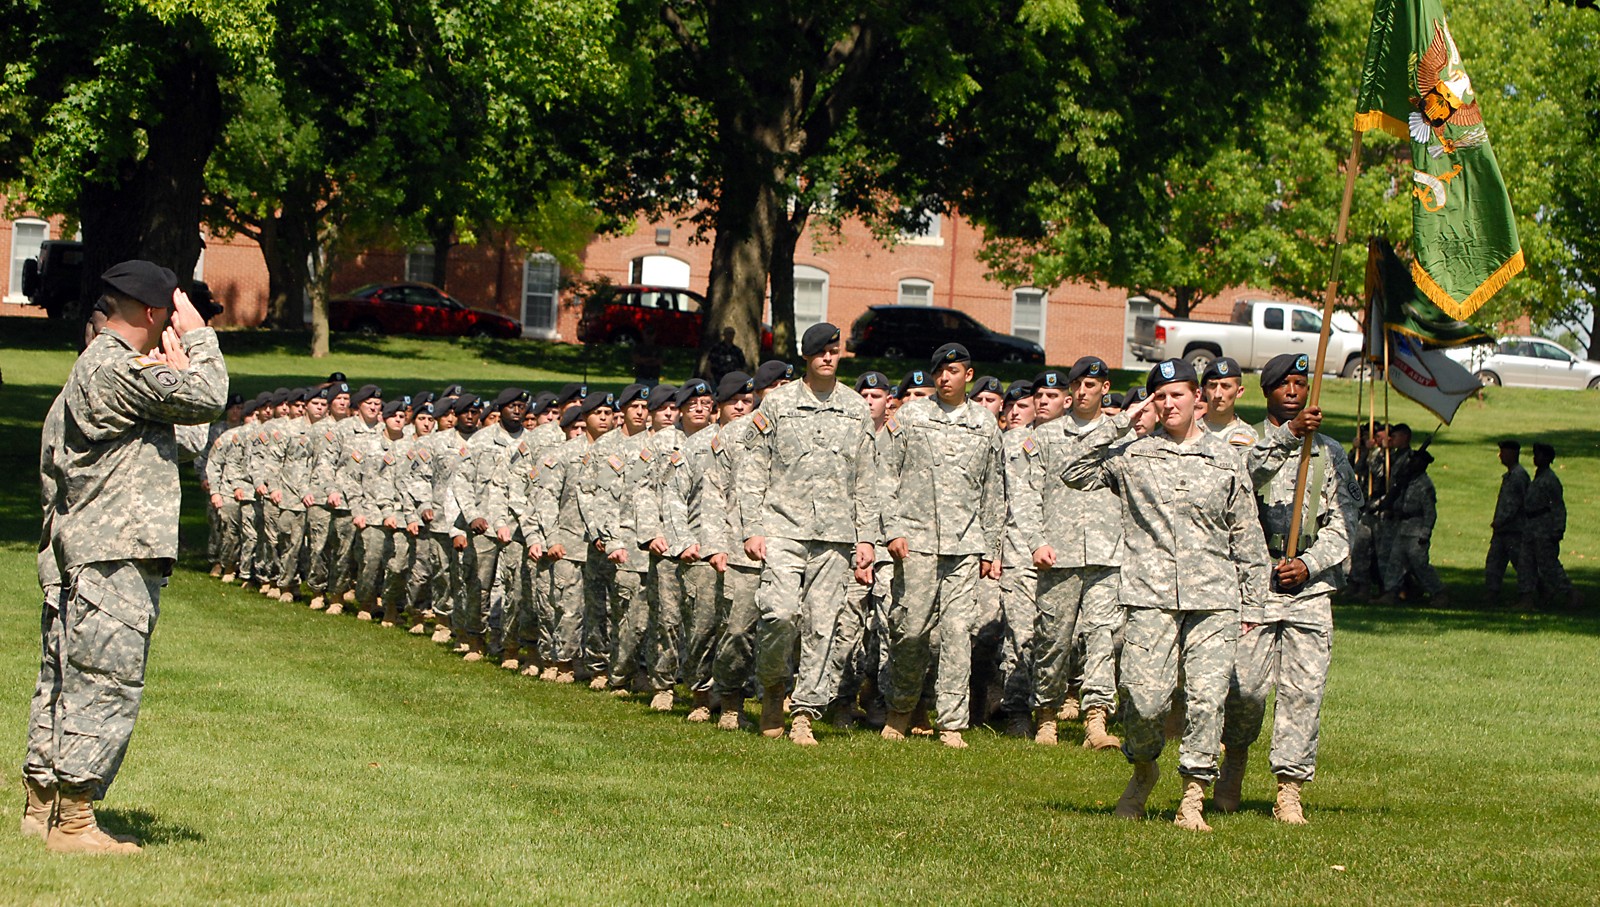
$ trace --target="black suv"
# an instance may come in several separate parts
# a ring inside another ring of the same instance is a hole
[[[871,307],[853,323],[847,345],[849,351],[858,355],[903,359],[927,358],[944,343],[958,342],[967,347],[975,361],[997,363],[1044,363],[1046,354],[1040,345],[1020,337],[992,331],[964,312],[947,308],[897,305],[879,305]]]

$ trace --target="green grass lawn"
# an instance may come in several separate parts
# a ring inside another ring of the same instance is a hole
[[[109,828],[140,833],[150,846],[137,858],[66,858],[8,832],[0,836],[0,903],[561,903],[568,904],[973,902],[1539,904],[1600,903],[1600,849],[1593,829],[1600,804],[1600,651],[1596,613],[1550,615],[1491,610],[1481,600],[1481,565],[1499,473],[1493,441],[1504,435],[1556,444],[1572,524],[1563,549],[1569,570],[1592,601],[1600,602],[1600,528],[1591,520],[1600,484],[1600,394],[1499,390],[1465,408],[1434,444],[1440,515],[1434,558],[1457,597],[1453,611],[1340,605],[1318,780],[1306,790],[1310,827],[1284,828],[1270,819],[1271,783],[1260,747],[1238,816],[1211,816],[1213,835],[1184,834],[1169,823],[1178,796],[1173,749],[1163,759],[1164,777],[1152,801],[1161,821],[1118,823],[1109,814],[1128,773],[1120,757],[1068,745],[1049,750],[979,730],[960,753],[921,740],[890,746],[869,733],[823,729],[816,751],[685,722],[584,689],[543,684],[448,657],[424,639],[271,601],[207,579],[190,556],[173,578],[153,647],[144,712],[123,773],[101,813]],[[0,464],[14,480],[0,485],[0,680],[8,692],[0,719],[13,824],[27,704],[38,662],[35,570],[37,423],[70,366],[71,354],[33,326],[0,320]],[[246,333],[223,337],[235,388],[243,392],[318,379],[332,369],[410,391],[459,379],[478,392],[509,383],[548,387],[584,370],[594,382],[625,381],[621,357],[530,343],[337,340],[329,360],[300,358],[297,341]],[[1335,435],[1350,436],[1355,386],[1334,381],[1325,396]],[[1433,425],[1419,409],[1395,400],[1391,411],[1424,432]],[[195,488],[184,540],[204,540]]]

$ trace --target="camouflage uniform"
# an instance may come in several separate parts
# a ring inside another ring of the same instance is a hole
[[[271,427],[269,418],[247,428],[243,475],[249,485],[245,498],[241,503],[241,549],[238,575],[241,582],[263,580],[270,571],[266,564],[266,552],[269,536],[266,527],[266,512],[260,488],[264,485],[270,467],[267,458]]]
[[[207,480],[212,493],[221,496],[222,505],[217,509],[220,534],[216,559],[226,574],[236,574],[239,567],[241,552],[241,528],[242,506],[239,497],[252,494],[247,477],[243,474],[246,443],[246,426],[241,425],[224,432],[213,445],[207,460]]]
[[[463,561],[465,584],[464,599],[452,615],[453,628],[464,638],[481,640],[488,631],[492,593],[497,579],[504,585],[506,600],[514,608],[520,597],[526,557],[508,495],[510,462],[513,453],[528,453],[520,424],[513,433],[497,423],[472,433],[452,479],[452,491],[467,526],[479,519],[487,521],[487,529],[480,534],[468,529],[471,542]],[[502,529],[512,529],[510,540],[501,542],[496,532]],[[514,613],[501,622],[501,633],[514,619]]]
[[[1042,450],[1031,427],[1020,427],[1004,432],[1004,464],[1006,480],[1007,518],[1003,552],[1002,595],[1002,614],[1005,636],[1002,652],[1002,709],[1013,716],[1028,713],[1033,692],[1034,631],[1036,622],[1037,571],[1033,563],[1031,551],[1017,521],[1017,513],[1025,500],[1037,500],[1042,493],[1037,483],[1042,478],[1041,471],[1025,467],[1025,462],[1042,457]]]
[[[790,678],[789,661],[798,635],[800,653],[790,711],[816,718],[834,700],[840,679],[831,666],[842,662],[833,651],[849,652],[859,645],[860,616],[843,619],[854,545],[873,542],[879,533],[874,425],[864,400],[852,389],[840,383],[822,400],[801,380],[769,391],[752,417],[736,479],[746,537],[765,537],[767,550],[758,591],[757,677],[766,691],[781,690]],[[848,636],[851,625],[857,628],[855,639]]]
[[[1241,622],[1261,623],[1268,579],[1268,558],[1246,469],[1224,441],[1203,433],[1187,443],[1177,443],[1161,429],[1112,453],[1112,445],[1131,428],[1129,416],[1119,413],[1080,438],[1068,454],[1061,473],[1071,487],[1085,489],[1112,488],[1122,500],[1125,537],[1119,596],[1128,613],[1118,689],[1126,732],[1122,749],[1131,762],[1154,762],[1164,746],[1163,722],[1182,666],[1187,720],[1179,755],[1179,772],[1206,784],[1216,778],[1224,706]]]
[[[339,439],[343,422],[330,415],[319,422],[311,436],[313,456],[307,490],[315,499],[307,514],[307,535],[306,544],[308,563],[307,583],[315,596],[326,596],[329,576],[338,556],[338,545],[333,529],[336,518],[336,510],[329,501],[329,495],[336,490],[335,472],[341,451]],[[343,506],[343,518],[348,520],[348,508]]]
[[[285,589],[295,590],[306,573],[304,551],[308,521],[308,509],[303,499],[310,491],[315,461],[314,440],[316,428],[306,417],[290,419],[284,431],[283,449],[284,459],[278,474],[282,496],[279,519],[276,529],[280,554],[279,568],[273,585]]]
[[[610,689],[629,689],[635,674],[643,668],[649,611],[645,580],[650,568],[648,538],[641,534],[640,496],[656,458],[648,430],[630,436],[617,431],[616,440],[601,450],[592,451],[584,469],[584,485],[592,490],[582,509],[589,535],[600,543],[598,549],[607,554],[602,560],[601,574],[610,582],[608,623],[611,650],[607,670]],[[625,561],[618,563],[609,559],[610,553],[625,552]]]
[[[716,637],[725,618],[720,613],[722,574],[707,561],[722,550],[721,522],[724,502],[713,500],[715,492],[706,482],[706,472],[713,467],[713,443],[718,435],[716,426],[707,426],[685,437],[680,447],[665,459],[666,471],[661,492],[663,523],[669,558],[679,560],[690,547],[698,546],[698,558],[692,562],[680,562],[678,570],[683,592],[679,627],[686,627],[681,661],[670,645],[661,645],[654,668],[656,684],[682,670],[683,680],[693,693],[710,693],[712,686]]]
[[[205,444],[193,463],[196,478],[202,483],[202,488],[207,495],[211,494],[208,470],[209,459],[217,441],[231,426],[224,420],[218,420],[208,425]],[[208,522],[207,559],[213,565],[219,564],[223,531],[220,511],[209,505],[205,507]]]
[[[564,554],[558,559],[546,559],[535,576],[535,581],[547,584],[546,596],[552,610],[551,645],[544,657],[563,666],[574,664],[582,656],[584,604],[583,570],[591,551],[584,538],[584,528],[578,505],[579,488],[583,461],[592,445],[586,435],[579,435],[547,451],[531,468],[529,478],[532,487],[524,493],[519,504],[524,535],[543,526],[545,551],[559,544]],[[536,517],[529,508],[539,508],[543,512]]]
[[[368,449],[374,435],[382,431],[382,420],[369,424],[358,414],[353,414],[337,424],[334,441],[326,442],[331,448],[328,494],[339,494],[340,504],[333,507],[321,586],[329,596],[336,597],[353,589],[359,544],[349,497],[358,483],[359,462],[352,456],[353,451]],[[318,575],[315,570],[310,584],[314,591],[319,591]]]
[[[648,570],[646,589],[647,613],[647,636],[645,646],[647,685],[653,691],[671,690],[678,677],[684,652],[685,566],[670,551],[666,557],[647,550]],[[646,444],[654,456],[637,491],[638,538],[646,547],[656,538],[668,539],[666,488],[674,457],[688,438],[677,426],[670,426],[651,433]]]
[[[1000,562],[1005,518],[1003,442],[992,413],[968,400],[948,411],[931,397],[908,402],[885,422],[886,441],[880,466],[888,483],[882,493],[883,535],[889,540],[906,538],[909,552],[898,564],[888,622],[889,685],[885,695],[891,712],[913,712],[921,698],[937,633],[935,684],[936,725],[942,730],[963,730],[969,725],[972,634],[978,607],[976,585],[981,561]]]
[[[1549,600],[1564,604],[1571,598],[1573,587],[1560,561],[1560,544],[1565,534],[1567,516],[1562,485],[1551,466],[1537,468],[1530,482],[1523,511],[1527,526],[1524,536],[1524,562],[1527,566],[1534,592]]]
[[[751,413],[717,428],[711,443],[711,456],[704,474],[707,533],[713,537],[712,552],[728,554],[728,570],[723,574],[718,604],[718,627],[713,664],[713,694],[718,697],[743,696],[754,662],[760,612],[757,603],[762,563],[748,557],[742,543],[749,536],[743,510],[745,499],[738,484],[742,464],[754,433]]]
[[[880,526],[874,549],[873,582],[868,585],[852,582],[848,584],[846,595],[848,600],[842,618],[848,620],[859,616],[861,622],[860,645],[852,651],[839,650],[840,665],[835,668],[841,675],[839,699],[848,705],[859,701],[864,682],[869,679],[873,682],[872,695],[866,705],[887,707],[883,701],[888,685],[888,618],[893,592],[896,562],[888,552],[883,534],[880,508]],[[874,432],[875,454],[881,459],[888,434],[880,428]],[[881,503],[890,479],[880,467],[878,483]]]
[[[358,465],[357,482],[350,490],[349,503],[353,518],[363,519],[366,525],[360,530],[361,546],[356,585],[356,600],[361,609],[374,611],[379,597],[383,598],[385,620],[396,620],[403,596],[403,587],[410,564],[411,537],[405,530],[405,524],[419,520],[412,508],[413,497],[405,492],[403,482],[410,465],[404,447],[406,439],[391,440],[381,428],[374,436],[359,436],[366,444],[351,447],[349,454]],[[385,520],[393,520],[398,528],[384,526]]]
[[[1519,598],[1525,598],[1532,594],[1534,577],[1524,556],[1525,544],[1525,521],[1523,512],[1531,479],[1520,463],[1514,463],[1504,472],[1492,520],[1492,533],[1485,566],[1485,586],[1491,598],[1499,596],[1508,562],[1515,571]]]
[[[548,574],[540,574],[540,565],[527,557],[527,549],[533,545],[544,546],[552,511],[539,499],[546,493],[532,481],[541,460],[547,453],[548,435],[525,429],[520,441],[491,479],[489,495],[507,500],[520,555],[513,559],[513,549],[508,547],[503,556],[514,564],[517,582],[506,590],[508,596],[515,592],[515,599],[509,598],[502,629],[506,649],[520,651],[523,660],[533,662],[546,657],[552,647],[553,617],[549,611]]]
[[[426,499],[420,503],[419,512],[433,511],[433,519],[424,521],[423,531],[415,541],[414,568],[406,592],[407,605],[415,614],[430,610],[439,625],[449,626],[455,595],[461,586],[461,558],[453,543],[454,538],[467,536],[450,488],[460,448],[465,442],[452,428],[435,431],[423,437],[414,451],[416,478],[426,483]]]
[[[1307,582],[1292,594],[1268,589],[1261,622],[1241,635],[1226,705],[1222,742],[1230,750],[1249,747],[1259,738],[1269,693],[1277,691],[1271,742],[1270,766],[1274,776],[1307,783],[1314,778],[1321,705],[1331,656],[1332,594],[1342,585],[1349,554],[1349,536],[1358,519],[1359,501],[1352,495],[1355,479],[1341,448],[1330,436],[1316,435],[1296,556],[1310,573]],[[1250,456],[1250,471],[1256,488],[1260,521],[1273,562],[1284,558],[1302,445],[1284,426],[1273,426]]]
[[[1385,592],[1399,594],[1407,574],[1412,575],[1430,597],[1444,592],[1444,586],[1429,560],[1431,536],[1436,520],[1436,492],[1430,476],[1424,471],[1415,475],[1400,491],[1384,521],[1388,545],[1384,548],[1383,581]],[[1397,461],[1392,467],[1398,475],[1402,468]]]
[[[101,798],[121,765],[139,708],[151,633],[157,620],[159,591],[177,555],[180,493],[174,423],[201,424],[219,416],[227,396],[227,374],[214,331],[208,328],[191,329],[182,339],[191,367],[181,372],[137,352],[110,327],[94,338],[76,362],[61,394],[60,433],[46,426],[45,445],[54,449],[54,478],[62,486],[49,496],[56,501],[46,535],[54,538],[55,571],[41,561],[41,578],[47,585],[40,683],[29,739],[44,744],[43,713],[49,711],[49,749],[39,753],[31,746],[24,774],[44,786],[62,785]],[[48,587],[57,572],[68,590],[59,610],[49,608]]]

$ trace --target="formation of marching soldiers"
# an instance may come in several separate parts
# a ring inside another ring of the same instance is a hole
[[[1008,734],[1055,746],[1065,721],[1081,721],[1085,748],[1121,751],[1134,768],[1116,814],[1143,817],[1165,741],[1180,737],[1181,827],[1208,831],[1201,805],[1211,783],[1215,808],[1234,811],[1270,691],[1279,690],[1269,760],[1278,788],[1274,816],[1303,824],[1300,789],[1314,774],[1319,713],[1331,642],[1331,593],[1342,585],[1362,491],[1338,443],[1317,434],[1298,540],[1286,551],[1300,440],[1320,425],[1320,411],[1306,405],[1306,357],[1278,357],[1260,374],[1270,418],[1252,426],[1233,414],[1244,387],[1236,362],[1220,358],[1202,375],[1171,359],[1124,395],[1111,392],[1109,367],[1093,356],[1006,387],[992,377],[975,378],[967,350],[950,343],[897,384],[875,371],[841,383],[839,330],[823,323],[803,335],[804,371],[777,360],[720,379],[606,392],[575,383],[541,394],[510,387],[485,400],[456,387],[402,397],[343,379],[233,402],[199,466],[211,506],[213,576],[259,588],[265,596],[395,626],[530,677],[634,696],[665,712],[686,695],[689,720],[740,730],[748,697],[759,699],[759,733],[814,747],[816,721],[872,724],[890,741],[923,734],[960,749],[969,726],[998,719]]]

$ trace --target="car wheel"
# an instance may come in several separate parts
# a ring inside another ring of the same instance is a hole
[[[1001,361],[1005,364],[1019,364],[1025,361],[1021,353],[1014,351],[1009,351],[1003,356]]]
[[[1587,388],[1591,390],[1600,390],[1600,377],[1596,377],[1589,382]]]
[[[890,344],[883,349],[881,353],[881,357],[892,359],[902,359],[907,358],[904,349],[894,344]]]
[[[638,343],[640,339],[636,333],[630,330],[622,330],[614,333],[611,339],[614,344],[624,347],[632,347]]]
[[[1486,370],[1481,370],[1476,373],[1476,376],[1482,386],[1488,387],[1493,386],[1500,386],[1502,383],[1500,378],[1496,373]]]
[[[376,321],[370,320],[362,320],[354,326],[355,331],[360,334],[366,336],[376,336],[382,333],[380,325]]]
[[[1193,368],[1196,375],[1202,375],[1217,355],[1208,349],[1201,348],[1190,351],[1182,358]]]
[[[475,329],[471,336],[473,339],[484,340],[493,339],[495,335],[489,329],[480,327]]]
[[[1347,360],[1339,376],[1346,379],[1366,381],[1373,380],[1374,371],[1370,362],[1361,356],[1352,356]]]

